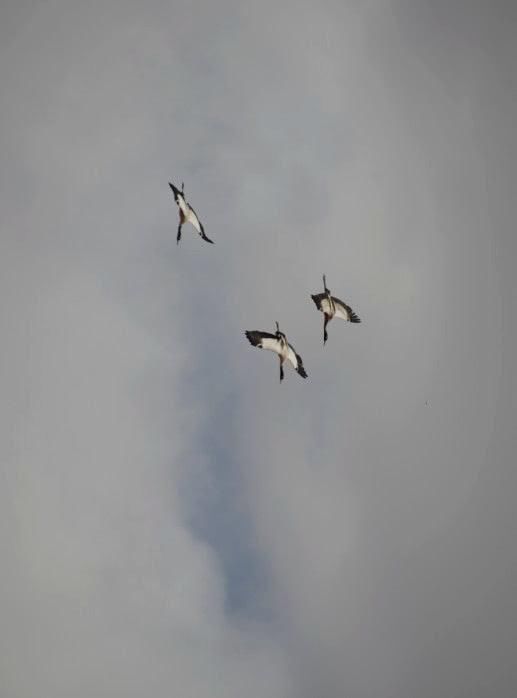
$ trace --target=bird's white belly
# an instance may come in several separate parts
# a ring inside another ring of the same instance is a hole
[[[329,302],[329,301],[326,297],[322,302],[322,308],[323,312],[331,318],[333,318],[335,314],[336,310],[334,304]]]

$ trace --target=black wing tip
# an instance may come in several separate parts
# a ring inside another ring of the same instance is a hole
[[[174,195],[175,201],[178,202],[178,198],[182,193],[175,185],[170,182],[169,181],[169,185]]]
[[[209,243],[214,244],[213,240],[209,239],[206,235],[203,224],[198,219],[200,227],[200,229],[199,233],[202,239]]]
[[[257,335],[256,331],[250,331],[246,330],[244,333],[249,342],[254,346],[257,346],[260,340],[257,336]]]
[[[296,355],[298,366],[296,370],[299,375],[303,378],[305,379],[309,376],[308,375],[303,365],[303,363],[301,358],[297,353]]]
[[[311,296],[310,296],[313,301],[318,309],[320,309],[320,304],[318,296],[316,295],[311,294]]]
[[[362,322],[358,315],[353,311],[350,311],[350,322],[353,323],[360,323]]]
[[[298,374],[303,378],[305,379],[309,376],[308,375],[303,366],[304,365],[300,365],[297,370]]]

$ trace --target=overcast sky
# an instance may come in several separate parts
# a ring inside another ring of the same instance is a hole
[[[510,698],[517,694],[516,356],[517,4],[510,2],[428,0],[284,2],[5,0],[0,9],[0,234],[0,385],[0,693],[7,698],[175,697],[182,698]],[[275,356],[249,347],[244,329],[272,330],[276,319],[304,360],[308,381],[288,370],[281,386]],[[331,322],[327,347],[322,347],[322,320],[308,294],[321,291],[324,271],[331,289],[360,315],[362,325]],[[206,245],[189,227],[176,247],[177,211],[167,181],[184,186],[215,246]]]

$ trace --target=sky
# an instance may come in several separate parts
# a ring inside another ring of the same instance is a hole
[[[73,697],[292,698],[509,698],[517,693],[516,403],[517,289],[516,5],[508,1],[382,0],[253,2],[4,0],[0,9],[0,236],[0,379],[2,390],[0,428],[0,693],[6,698]],[[273,330],[276,319],[304,360],[308,381],[289,370],[280,386],[276,358],[248,346],[244,329]],[[364,321],[359,326],[331,321],[327,346],[322,345],[322,321],[309,296],[322,290],[323,272],[333,293],[348,302]],[[188,227],[176,246],[177,210],[167,182],[185,183],[185,191],[216,245],[207,245]]]

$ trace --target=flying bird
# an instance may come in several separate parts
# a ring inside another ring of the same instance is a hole
[[[180,217],[177,233],[177,244],[180,242],[182,227],[185,222],[190,222],[206,242],[214,244],[205,234],[203,226],[194,210],[186,200],[184,194],[184,183],[182,183],[181,191],[171,183],[169,181],[169,185],[173,192],[175,200],[179,208],[179,219]]]
[[[319,294],[310,295],[318,309],[324,313],[324,337],[323,341],[325,345],[328,338],[326,327],[328,323],[332,318],[337,317],[353,323],[361,323],[360,319],[351,307],[336,297],[331,295],[331,291],[327,288],[325,275],[323,275],[324,292]]]
[[[307,374],[303,365],[302,359],[288,342],[285,334],[280,331],[278,322],[276,322],[276,330],[275,334],[261,331],[245,331],[245,334],[251,344],[262,349],[270,350],[274,352],[279,356],[280,364],[280,383],[284,377],[283,364],[286,360],[290,363],[300,376],[307,379]]]

